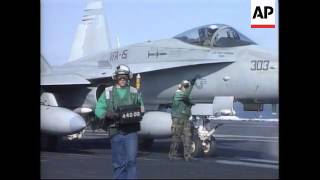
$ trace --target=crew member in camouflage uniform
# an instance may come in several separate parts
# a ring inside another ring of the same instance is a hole
[[[173,98],[172,109],[171,113],[172,119],[172,128],[171,126],[172,134],[172,141],[170,146],[169,157],[170,160],[174,159],[177,157],[177,153],[180,141],[181,142],[182,141],[184,149],[184,160],[189,161],[191,157],[191,123],[189,119],[191,115],[191,108],[193,104],[191,103],[190,99],[190,95],[194,85],[196,78],[195,78],[190,81],[186,80],[182,81],[177,90]]]
[[[113,78],[116,84],[113,86],[107,87],[99,98],[95,109],[95,113],[99,120],[104,122],[103,129],[109,132],[109,136],[111,137],[112,159],[113,171],[113,179],[137,179],[136,164],[136,159],[138,148],[138,138],[137,133],[140,129],[140,123],[136,123],[123,126],[119,126],[114,122],[119,119],[119,115],[116,110],[121,106],[132,105],[136,105],[141,107],[141,112],[144,113],[144,107],[143,102],[141,96],[134,87],[129,86],[129,81],[132,77],[132,74],[127,66],[123,65],[119,65],[116,70],[114,74]]]

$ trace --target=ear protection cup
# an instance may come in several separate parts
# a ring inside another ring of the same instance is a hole
[[[133,75],[130,70],[129,75],[129,76],[130,81],[133,77]]]

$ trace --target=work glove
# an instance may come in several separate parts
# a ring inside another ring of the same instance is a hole
[[[118,121],[116,120],[118,120],[120,116],[119,113],[112,112],[108,112],[103,120],[103,126],[106,127],[107,127],[112,124],[116,122]]]
[[[188,97],[184,97],[182,100],[185,104],[189,106],[193,106],[195,104],[193,103],[192,103]]]
[[[103,124],[103,119],[95,118],[93,118],[89,120],[89,122],[88,127],[90,124],[91,129],[94,130],[101,128]]]
[[[196,77],[191,80],[190,81],[191,86],[193,86],[195,83],[197,79],[197,77]]]
[[[187,104],[189,107],[190,105],[190,107],[195,105],[195,104],[189,101]]]
[[[112,112],[108,112],[106,115],[106,118],[114,120],[119,118],[120,117],[119,113]]]

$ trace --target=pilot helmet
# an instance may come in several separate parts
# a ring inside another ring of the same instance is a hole
[[[216,31],[218,27],[215,25],[210,25],[209,27],[208,25],[207,32],[209,36],[212,36],[215,31]]]
[[[112,77],[115,81],[116,77],[116,76],[123,75],[125,75],[129,77],[129,79],[132,79],[133,74],[131,72],[128,66],[121,64],[117,66],[115,71]]]
[[[215,25],[210,25],[208,28],[213,30],[219,28]]]

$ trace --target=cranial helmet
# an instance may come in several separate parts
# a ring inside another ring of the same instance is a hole
[[[188,80],[184,80],[180,83],[178,88],[181,89],[182,87],[187,88],[190,86],[190,82]]]
[[[116,78],[116,76],[121,75],[126,75],[130,78],[128,79],[132,79],[133,75],[130,70],[128,66],[122,64],[117,66],[115,71],[112,77],[114,81]]]

